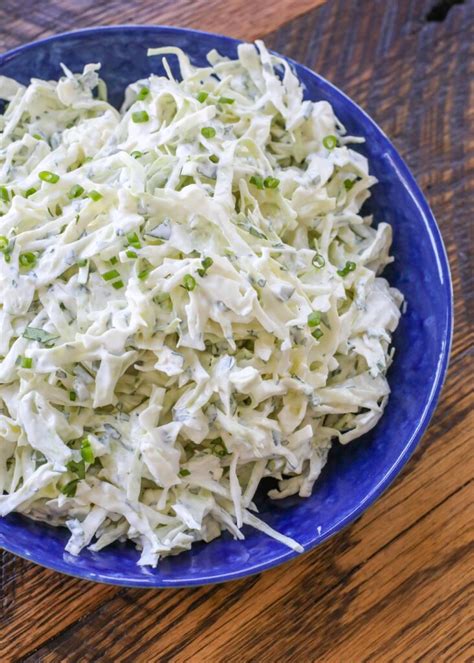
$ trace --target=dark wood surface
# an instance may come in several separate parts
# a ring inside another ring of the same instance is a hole
[[[366,109],[394,141],[426,193],[440,225],[450,258],[455,296],[455,334],[448,378],[436,414],[418,449],[392,488],[352,526],[295,562],[251,578],[216,587],[175,590],[138,590],[109,587],[64,577],[5,553],[0,553],[0,661],[56,662],[99,661],[314,661],[342,663],[428,661],[468,662],[474,659],[472,636],[473,599],[472,520],[472,331],[469,320],[469,305],[472,313],[472,220],[474,154],[473,113],[473,2],[422,0],[297,0],[157,1],[44,0],[38,3],[0,0],[0,51],[60,31],[93,25],[127,23],[167,23],[222,32],[247,39],[263,36],[269,46],[310,66],[338,85]]]

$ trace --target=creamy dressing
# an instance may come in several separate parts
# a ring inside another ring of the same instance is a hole
[[[86,546],[97,551],[117,540],[131,539],[141,551],[140,564],[155,566],[161,556],[189,549],[195,540],[209,541],[227,529],[238,539],[247,523],[301,552],[300,544],[274,531],[255,516],[254,495],[263,477],[278,479],[270,497],[308,496],[324,465],[333,439],[345,444],[370,430],[381,417],[389,394],[386,372],[392,358],[391,335],[399,321],[402,295],[378,275],[390,261],[391,227],[359,213],[373,183],[366,158],[349,146],[362,140],[348,135],[328,103],[303,100],[303,90],[286,61],[271,55],[261,43],[241,45],[235,62],[211,51],[208,68],[196,69],[179,49],[153,49],[148,54],[163,56],[169,77],[151,76],[128,87],[120,113],[107,103],[98,65],[87,65],[81,75],[66,69],[59,83],[33,79],[28,87],[0,76],[0,96],[10,102],[0,122],[0,516],[15,511],[71,529],[67,550],[76,555]],[[173,79],[165,58],[178,56],[182,81]]]

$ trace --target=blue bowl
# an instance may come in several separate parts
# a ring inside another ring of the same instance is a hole
[[[436,404],[447,368],[452,332],[452,294],[448,262],[438,227],[426,201],[409,170],[380,128],[355,104],[333,85],[304,67],[292,62],[310,100],[328,100],[350,133],[368,139],[360,149],[368,157],[372,173],[379,179],[367,208],[377,219],[391,223],[394,233],[393,254],[396,260],[386,272],[387,279],[404,293],[408,306],[394,337],[396,356],[388,377],[392,392],[383,418],[371,433],[345,447],[335,444],[327,464],[309,499],[291,498],[271,503],[262,491],[258,500],[263,519],[279,531],[299,541],[307,552],[357,518],[391,483],[410,457],[427,426]],[[64,528],[53,528],[17,515],[11,515],[0,520],[0,547],[57,571],[91,580],[121,585],[141,587],[188,586],[232,580],[267,569],[295,557],[296,553],[257,531],[246,527],[244,541],[235,541],[226,534],[209,544],[198,544],[189,552],[163,560],[155,570],[136,566],[138,555],[132,545],[116,545],[96,554],[86,550],[77,558],[63,551],[69,534]],[[163,73],[159,58],[147,58],[146,48],[171,45],[181,47],[196,65],[204,65],[207,52],[213,48],[230,57],[236,57],[238,41],[222,36],[177,28],[148,26],[123,26],[89,29],[63,34],[21,47],[0,56],[0,73],[26,83],[33,77],[56,79],[61,75],[60,61],[76,72],[89,62],[102,62],[101,76],[106,80],[112,104],[120,105],[125,85],[152,73]]]

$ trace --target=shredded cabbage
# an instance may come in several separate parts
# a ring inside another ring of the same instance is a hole
[[[240,45],[236,61],[210,51],[207,68],[196,68],[178,48],[151,49],[150,56],[162,56],[167,76],[152,76],[128,86],[120,113],[106,101],[106,89],[94,63],[75,75],[66,68],[59,82],[33,79],[28,87],[0,76],[0,96],[9,102],[0,122],[0,517],[14,511],[70,529],[67,550],[76,556],[85,546],[97,551],[115,541],[132,540],[141,551],[139,564],[156,566],[161,557],[189,549],[196,540],[210,541],[225,530],[240,539],[246,523],[300,552],[301,544],[271,528],[255,515],[254,496],[263,477],[277,479],[269,497],[309,496],[335,439],[344,444],[368,432],[380,419],[389,394],[386,372],[392,360],[391,335],[399,321],[402,295],[379,275],[390,260],[391,227],[359,213],[375,180],[363,155],[348,146],[363,140],[347,135],[328,102],[303,100],[303,89],[286,61],[268,53],[263,43]],[[174,79],[166,57],[178,57],[182,79]]]

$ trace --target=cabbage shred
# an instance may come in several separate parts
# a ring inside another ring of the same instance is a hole
[[[0,121],[0,516],[16,511],[70,529],[67,551],[76,555],[86,546],[96,551],[118,540],[132,540],[141,552],[139,564],[155,566],[162,556],[189,549],[196,540],[210,541],[226,530],[239,539],[246,523],[301,552],[301,544],[269,527],[255,515],[254,495],[264,476],[277,479],[269,497],[309,496],[334,439],[344,444],[369,431],[381,417],[389,394],[386,372],[392,358],[391,335],[399,321],[402,296],[379,275],[390,259],[391,227],[359,213],[375,181],[362,154],[348,146],[362,140],[348,135],[327,102],[303,100],[303,89],[288,64],[258,45],[241,44],[236,61],[210,51],[208,68],[195,68],[179,48],[152,49],[151,56],[162,56],[167,76],[152,76],[129,86],[120,113],[106,101],[105,85],[98,76],[99,65],[87,65],[80,75],[66,69],[58,83],[34,79],[28,87],[0,76],[0,95],[10,103]],[[182,79],[174,79],[165,56],[178,58]]]

